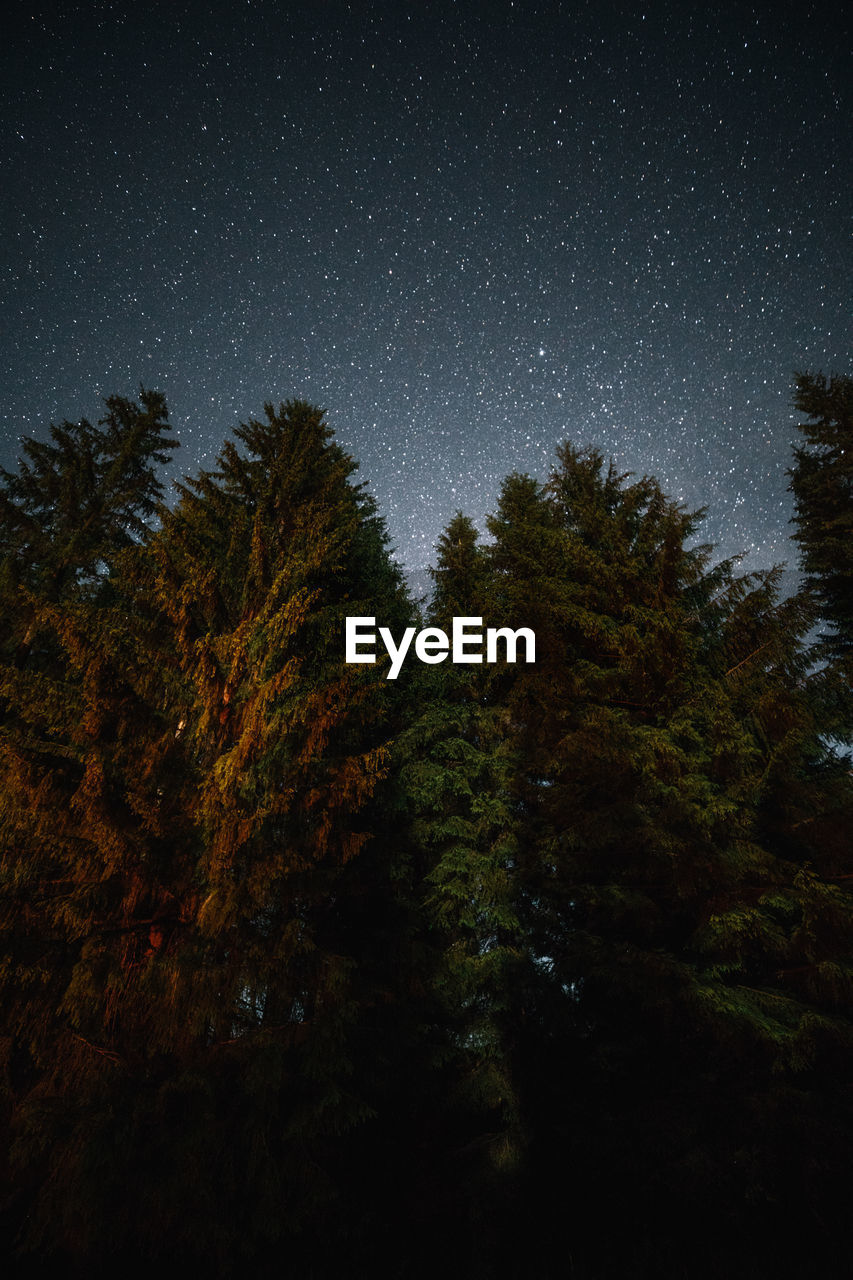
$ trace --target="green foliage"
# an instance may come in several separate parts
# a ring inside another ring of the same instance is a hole
[[[117,551],[145,537],[163,490],[154,466],[165,464],[178,444],[170,438],[165,401],[161,395],[141,389],[141,406],[116,395],[106,400],[107,415],[94,428],[87,420],[50,427],[50,441],[24,440],[18,473],[0,469],[0,589],[6,601],[16,588],[29,591],[52,603],[74,598],[102,582]]]
[[[843,740],[853,741],[853,378],[804,373],[796,375],[794,405],[808,419],[798,425],[804,442],[794,449],[794,465],[789,473],[795,501],[794,538],[799,547],[806,592],[822,622],[829,628],[820,635],[816,654],[825,666],[819,685],[825,711],[833,720],[832,728]]]
[[[104,421],[53,428],[48,444],[25,441],[19,473],[3,473],[0,495],[0,931],[0,1027],[4,1049],[5,1227],[11,1250],[62,1272],[110,1266],[302,1275],[564,1274],[684,1276],[784,1273],[783,1229],[796,1218],[806,1256],[828,1276],[849,1253],[845,1220],[853,1114],[847,1084],[853,1059],[853,904],[849,836],[853,797],[848,764],[837,753],[847,675],[848,382],[800,378],[797,404],[811,420],[793,475],[808,590],[783,601],[778,570],[745,574],[697,541],[702,516],[671,502],[653,479],[620,476],[597,451],[562,444],[548,481],[509,474],[483,541],[460,512],[440,538],[428,624],[449,630],[453,616],[482,616],[485,625],[535,630],[537,663],[407,665],[392,683],[382,666],[344,663],[344,618],[370,614],[398,635],[415,617],[376,508],[318,410],[294,400],[239,428],[210,471],[184,481],[167,509],[156,471],[173,449],[161,397],[109,401]],[[818,667],[805,639],[819,611],[829,626]],[[698,1237],[718,1241],[694,1266],[690,1249]],[[748,1225],[756,1242],[747,1256],[731,1242]],[[616,1203],[621,1230],[601,1236]]]
[[[824,638],[827,655],[847,656],[853,646],[853,380],[847,377],[826,378],[819,374],[797,374],[794,405],[808,420],[798,426],[805,442],[794,450],[795,464],[790,473],[796,506],[794,539],[799,545],[807,581],[832,632]]]
[[[628,484],[595,452],[565,446],[544,489],[527,477],[509,476],[492,522],[495,602],[508,623],[536,627],[538,667],[501,676],[519,764],[513,776],[523,820],[519,866],[521,916],[541,980],[526,996],[535,1013],[517,1072],[529,1129],[537,1134],[536,1171],[582,1203],[612,1194],[612,1181],[624,1178],[634,1229],[664,1238],[669,1227],[659,1208],[692,1187],[697,1206],[711,1185],[729,1184],[726,1214],[745,1190],[727,1164],[741,1126],[752,1142],[750,1196],[766,1207],[785,1197],[773,1152],[786,1131],[774,1104],[782,1088],[834,1090],[833,1070],[853,1052],[849,975],[853,951],[853,899],[842,882],[829,883],[815,869],[845,875],[836,856],[830,869],[814,836],[849,810],[850,786],[822,739],[820,712],[811,695],[804,637],[812,616],[804,600],[779,601],[777,571],[737,577],[733,563],[711,564],[711,549],[694,543],[699,518],[669,502],[650,478]],[[698,1134],[695,1120],[726,1091],[732,1113],[716,1115],[714,1134]],[[620,1116],[622,1152],[602,1140],[602,1114]],[[584,1175],[581,1186],[565,1176],[567,1146]],[[658,1149],[653,1158],[638,1153],[652,1122]],[[688,1177],[680,1154],[690,1148],[699,1164]],[[567,1060],[575,1088],[566,1092]],[[692,1222],[710,1221],[693,1207]]]
[[[86,1258],[110,1238],[115,1247],[230,1257],[238,1247],[251,1253],[304,1223],[337,1192],[342,1136],[375,1114],[376,1059],[352,1051],[372,1018],[380,1059],[387,1048],[377,1006],[398,999],[406,977],[379,950],[405,871],[397,851],[374,834],[383,825],[374,798],[389,769],[387,739],[397,715],[387,681],[343,663],[343,617],[349,612],[381,611],[393,625],[408,620],[410,608],[372,500],[350,481],[355,464],[335,445],[318,411],[295,401],[242,428],[221,454],[218,470],[180,486],[180,500],[151,533],[136,516],[150,513],[159,489],[136,487],[115,516],[116,469],[96,470],[86,502],[105,519],[87,532],[86,555],[97,556],[97,584],[78,572],[76,593],[42,570],[51,555],[33,552],[28,596],[40,645],[5,670],[3,919],[6,944],[4,1021],[20,1076],[11,1089],[14,1162],[26,1182],[56,1167],[29,1208],[26,1242]],[[62,438],[69,465],[27,474],[28,495],[9,485],[19,505],[38,510],[37,478],[44,480],[46,507],[92,450],[89,428]],[[301,1147],[315,1142],[316,1176],[306,1177]],[[218,1167],[214,1148],[227,1132],[232,1157]],[[133,479],[142,464],[126,449],[126,470]],[[231,1212],[255,1196],[245,1222]],[[57,551],[67,569],[72,557],[65,543]],[[66,529],[58,522],[48,552]],[[134,435],[140,453],[150,437]],[[132,1203],[152,1206],[136,1217]]]

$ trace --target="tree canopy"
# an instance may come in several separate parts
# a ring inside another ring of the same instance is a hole
[[[410,600],[379,511],[319,410],[299,400],[266,408],[225,443],[212,469],[182,480],[168,504],[160,474],[174,447],[163,397],[110,398],[104,419],[52,428],[48,442],[24,441],[18,471],[0,474],[0,1041],[3,1047],[3,1249],[18,1267],[56,1276],[112,1269],[264,1275],[517,1276],[777,1276],[802,1266],[842,1276],[850,1250],[853,1032],[853,784],[841,743],[850,703],[850,380],[801,376],[795,404],[807,418],[791,472],[805,589],[783,599],[778,568],[746,573],[699,540],[704,516],[670,500],[654,478],[622,475],[594,449],[561,443],[549,476],[507,475],[484,535],[459,511],[440,538],[425,615]],[[345,662],[345,618],[372,617],[395,634],[423,625],[450,630],[454,616],[536,633],[536,662],[409,663],[389,682],[385,664]]]

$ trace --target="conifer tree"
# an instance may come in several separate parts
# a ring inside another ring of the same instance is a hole
[[[458,510],[438,540],[436,565],[429,570],[434,585],[429,611],[429,619],[432,625],[450,628],[453,616],[475,616],[487,606],[488,557],[480,543],[478,532],[470,520]]]
[[[384,530],[371,499],[349,481],[355,464],[334,444],[319,412],[294,401],[236,432],[247,454],[228,443],[216,471],[181,489],[181,501],[151,549],[158,568],[154,589],[177,634],[181,667],[191,693],[183,732],[202,778],[192,815],[204,833],[202,930],[240,940],[226,967],[231,995],[222,1000],[223,972],[216,975],[207,1018],[226,1032],[242,1000],[249,1011],[249,1026],[285,1022],[298,1039],[302,1026],[338,1025],[349,980],[342,919],[329,908],[369,839],[361,816],[387,766],[385,718],[391,689],[369,669],[344,666],[343,623],[346,613],[379,612],[395,627],[409,615],[401,577],[386,555]]]
[[[804,442],[794,449],[794,465],[789,473],[795,500],[795,540],[798,544],[806,589],[824,626],[818,642],[817,657],[826,666],[819,683],[825,707],[834,717],[833,729],[840,738],[853,741],[853,378],[804,373],[796,376],[794,406],[808,418],[798,426]]]
[[[411,723],[401,732],[397,748],[409,816],[409,833],[421,879],[421,909],[426,942],[422,954],[422,977],[433,1002],[434,1034],[425,1041],[428,1071],[424,1079],[425,1131],[420,1154],[421,1175],[416,1183],[422,1213],[441,1225],[443,1246],[431,1248],[428,1271],[448,1264],[491,1272],[502,1233],[499,1222],[511,1202],[514,1172],[523,1144],[511,1063],[517,1009],[514,995],[523,952],[513,896],[517,830],[511,787],[512,764],[502,710],[492,694],[493,671],[487,666],[445,662],[417,667],[412,674]],[[458,512],[439,539],[427,623],[450,634],[455,616],[479,616],[492,622],[492,565],[471,521]]]
[[[0,979],[0,1006],[7,1055],[7,1103],[15,1137],[13,1166],[29,1168],[22,1185],[33,1179],[29,1156],[41,1146],[55,1159],[53,1185],[60,1186],[64,1170],[60,1154],[49,1149],[63,1091],[70,1104],[60,1123],[85,1122],[86,1101],[78,1083],[93,1067],[108,1070],[111,1054],[81,1016],[71,1016],[71,1003],[86,1003],[80,979],[93,939],[103,929],[115,947],[134,950],[136,929],[128,922],[128,909],[143,917],[151,906],[139,871],[144,852],[169,827],[169,838],[180,838],[158,796],[159,755],[168,770],[162,725],[146,713],[145,691],[155,672],[139,655],[146,647],[117,591],[121,555],[145,541],[163,489],[157,470],[174,450],[162,396],[142,390],[141,405],[113,396],[97,428],[85,421],[52,428],[50,442],[25,441],[19,474],[4,473],[0,507],[3,555],[0,576],[5,642],[0,673],[0,841],[2,845],[0,912],[4,959]],[[69,1203],[59,1210],[59,1234],[74,1216]]]
[[[794,538],[799,545],[807,581],[832,632],[824,640],[824,652],[831,657],[848,657],[853,646],[853,381],[849,377],[797,374],[794,406],[808,418],[798,426],[805,442],[794,450],[795,464],[790,473],[796,506]]]
[[[50,427],[50,440],[24,439],[18,472],[0,469],[0,586],[6,623],[3,640],[6,647],[17,636],[15,643],[29,647],[35,602],[56,603],[91,595],[95,586],[104,582],[117,551],[145,537],[163,491],[157,468],[166,463],[177,444],[170,436],[164,397],[142,388],[139,404],[117,396],[106,399],[106,416],[94,427],[87,420]]]
[[[140,406],[117,396],[106,400],[107,413],[96,428],[86,421],[51,428],[49,443],[25,439],[19,474],[3,473],[0,495],[0,606],[3,612],[3,660],[0,673],[0,765],[2,769],[3,823],[6,922],[16,929],[21,914],[37,910],[70,914],[67,877],[52,878],[52,851],[80,825],[79,814],[100,787],[93,778],[104,770],[91,744],[105,731],[117,741],[116,709],[130,694],[120,672],[110,668],[114,641],[124,646],[118,664],[126,668],[134,638],[114,593],[121,554],[145,540],[163,490],[157,467],[167,462],[176,442],[172,440],[164,398],[142,389]],[[40,976],[48,981],[52,966],[44,963]]]
[[[355,1206],[336,1232],[320,1230],[319,1207],[334,1197],[350,1156],[343,1134],[371,1119],[392,1054],[388,1010],[406,982],[394,876],[405,878],[376,803],[377,786],[388,771],[387,737],[394,727],[393,689],[377,670],[344,666],[343,615],[379,611],[394,627],[408,619],[409,605],[372,500],[350,480],[355,464],[336,446],[318,411],[295,401],[240,429],[220,455],[218,470],[187,482],[155,535],[117,557],[105,604],[55,605],[50,616],[68,667],[53,696],[67,708],[63,743],[37,777],[26,778],[31,817],[8,824],[9,914],[21,905],[21,883],[37,881],[25,930],[10,941],[10,1000],[21,983],[22,957],[36,964],[44,938],[64,957],[39,992],[41,1024],[31,1005],[11,1009],[10,1025],[32,1061],[15,1090],[13,1120],[18,1181],[35,1187],[25,1244],[89,1260],[135,1254],[195,1258],[229,1274],[240,1255],[259,1267],[282,1239],[304,1227],[321,1253],[359,1225]],[[59,792],[68,812],[43,848]],[[19,694],[20,717],[36,714]]]
[[[344,663],[344,617],[371,614],[397,635],[415,619],[376,508],[318,410],[294,400],[241,427],[211,470],[181,484],[173,510],[163,507],[157,470],[172,450],[163,399],[110,400],[104,421],[53,428],[49,445],[27,442],[18,474],[3,473],[0,495],[0,854],[0,998],[10,1159],[3,1213],[18,1247],[64,1267],[201,1265],[210,1273],[339,1275],[356,1270],[416,1275],[465,1266],[485,1276],[562,1272],[567,1254],[580,1275],[774,1275],[791,1260],[781,1228],[796,1215],[805,1259],[829,1276],[853,1243],[845,1219],[853,1120],[853,902],[849,848],[851,776],[832,745],[847,662],[844,430],[849,426],[849,383],[800,379],[799,405],[813,420],[793,476],[804,565],[828,625],[820,670],[803,641],[816,612],[808,594],[781,601],[778,571],[744,574],[696,541],[702,518],[670,501],[653,479],[621,476],[595,451],[562,445],[547,484],[514,472],[504,482],[486,546],[460,512],[440,539],[428,623],[448,630],[457,615],[536,632],[536,664],[408,664],[392,683],[383,665]],[[621,1230],[602,1237],[595,1225],[617,1205]],[[725,1253],[737,1227],[750,1227],[752,1245]],[[720,1242],[692,1266],[696,1233]]]
[[[698,1229],[695,1206],[733,1223],[744,1195],[754,1196],[766,1213],[783,1193],[797,1125],[814,1122],[813,1070],[848,1117],[832,1078],[832,1063],[852,1053],[853,901],[843,885],[823,879],[811,865],[810,823],[827,803],[825,750],[804,682],[807,662],[800,639],[809,621],[800,601],[779,604],[774,574],[737,577],[732,564],[711,565],[709,548],[690,544],[699,521],[669,501],[649,478],[628,484],[595,453],[566,445],[544,490],[528,477],[508,477],[493,521],[496,597],[510,625],[532,625],[537,631],[537,667],[508,673],[505,699],[518,739],[518,802],[524,817],[519,861],[522,913],[541,983],[530,999],[523,1078],[539,1200],[556,1193],[599,1213],[596,1197],[626,1196],[655,1247],[678,1249],[681,1228],[659,1212],[660,1196],[677,1199],[684,1232]],[[791,1125],[770,1118],[786,1088],[796,1100]],[[836,1149],[816,1178],[826,1194],[839,1167]],[[743,1140],[751,1147],[750,1161],[731,1158]],[[582,1181],[566,1184],[566,1167],[583,1168]],[[716,1112],[717,1090],[725,1090],[729,1111]],[[810,1190],[810,1214],[820,1197]]]
[[[447,983],[448,1013],[458,1024],[457,1041],[467,1045],[480,1067],[465,1070],[489,1105],[511,1118],[513,1104],[505,1040],[511,986],[518,957],[519,935],[513,900],[516,829],[510,782],[513,764],[507,746],[502,711],[493,691],[493,671],[485,665],[446,665],[429,673],[428,716],[416,725],[415,734],[419,738],[428,724],[439,731],[428,752],[422,750],[418,757],[431,790],[426,829],[434,860],[428,875],[427,908],[443,936],[442,980]],[[481,548],[475,527],[459,512],[439,539],[429,623],[450,633],[454,616],[479,616],[492,623],[492,571],[487,549]]]
[[[350,480],[356,464],[334,443],[319,411],[293,401],[236,432],[244,452],[228,442],[216,470],[181,488],[179,503],[152,547],[156,601],[172,622],[186,691],[181,733],[200,780],[188,808],[201,838],[195,928],[203,963],[192,990],[196,1034],[230,1050],[234,1064],[251,1060],[250,1133],[234,1142],[243,1148],[248,1138],[268,1151],[268,1165],[249,1185],[263,1189],[268,1232],[294,1227],[314,1196],[322,1200],[334,1190],[335,1135],[364,1122],[372,1114],[365,1076],[380,1057],[375,1043],[357,1063],[352,1050],[406,968],[393,962],[400,938],[388,935],[394,911],[393,848],[371,837],[383,821],[371,802],[390,765],[386,742],[393,729],[395,687],[377,669],[344,665],[344,616],[379,613],[396,630],[408,620],[409,608],[399,571],[388,558],[384,528],[371,499]],[[310,1139],[316,1146],[308,1177],[300,1145]]]

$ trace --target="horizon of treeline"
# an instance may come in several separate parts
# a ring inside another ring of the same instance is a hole
[[[510,472],[482,533],[459,511],[441,534],[422,611],[391,552],[383,516],[317,408],[298,400],[269,406],[225,441],[215,466],[181,482],[167,505],[162,477],[175,449],[163,396],[109,397],[102,420],[53,425],[48,440],[25,440],[17,471],[0,471],[0,1256],[17,1277],[141,1274],[319,1278],[356,1274],[423,1280],[442,1272],[491,1280],[848,1276],[853,1238],[853,540],[853,379],[804,373],[794,379],[800,438],[790,460],[798,583],[779,568],[745,572],[702,540],[702,516],[669,499],[653,477],[621,475],[596,449],[562,442],[546,479]],[[395,633],[468,615],[536,633],[536,664],[407,665],[389,682],[383,665],[344,662],[344,618],[373,615]]]

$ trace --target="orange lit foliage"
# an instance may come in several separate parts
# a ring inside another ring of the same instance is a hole
[[[385,743],[392,696],[380,673],[343,665],[343,615],[381,612],[395,628],[408,622],[409,605],[372,500],[350,481],[356,464],[335,445],[319,411],[292,402],[241,429],[220,455],[218,469],[182,486],[175,511],[160,510],[161,528],[98,551],[97,589],[80,587],[55,600],[11,585],[6,598],[26,605],[28,656],[4,667],[4,917],[7,930],[6,1025],[12,1033],[12,1122],[19,1181],[42,1182],[28,1222],[29,1237],[92,1258],[103,1245],[211,1255],[275,1235],[333,1193],[336,1171],[335,1136],[371,1114],[347,1049],[361,1016],[375,1001],[377,927],[393,896],[384,853],[371,837],[371,800],[389,765]],[[298,1147],[310,1134],[314,1142],[310,1174]]]

